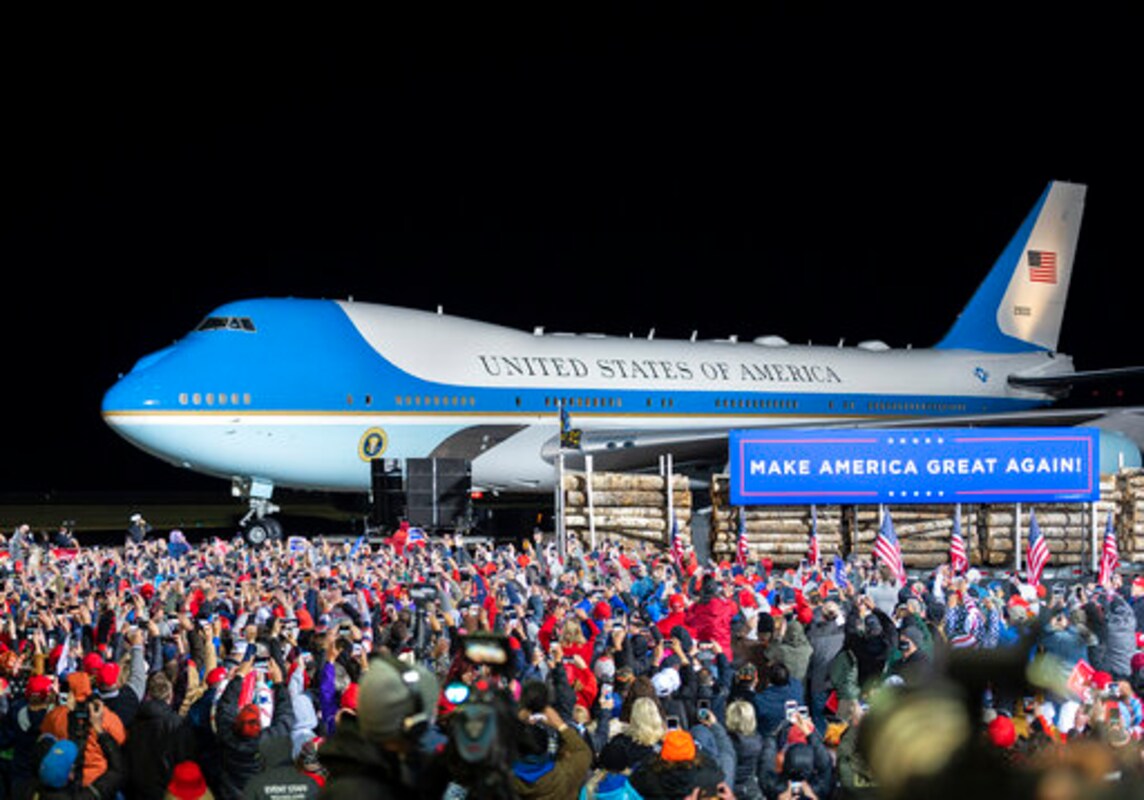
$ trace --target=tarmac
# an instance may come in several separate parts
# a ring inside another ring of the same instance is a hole
[[[180,529],[191,542],[215,536],[231,538],[240,531],[239,522],[248,510],[246,504],[238,499],[230,499],[224,492],[207,494],[166,494],[144,493],[133,495],[80,494],[0,496],[0,532],[7,536],[19,525],[28,524],[34,532],[53,532],[67,522],[81,544],[121,543],[133,513],[140,513],[152,527],[154,536],[166,536],[171,529]],[[366,511],[345,510],[322,494],[306,494],[296,498],[281,498],[282,512],[276,515],[284,524],[287,535],[324,536],[339,537],[359,534],[366,529]]]

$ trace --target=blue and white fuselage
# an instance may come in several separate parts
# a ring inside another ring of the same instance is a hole
[[[1022,412],[1050,403],[1053,396],[1029,384],[1013,386],[1010,376],[1033,379],[1072,373],[1071,359],[1054,353],[1083,208],[1084,186],[1052,183],[945,339],[933,349],[799,346],[773,341],[689,341],[527,332],[443,314],[369,303],[300,299],[253,299],[224,304],[177,344],[139,360],[104,396],[103,417],[116,432],[145,451],[178,466],[258,486],[369,492],[372,458],[464,457],[472,462],[472,485],[491,490],[551,490],[563,407],[582,436],[583,449],[624,468],[654,467],[660,453],[679,452],[681,459],[717,458],[730,429],[769,425],[895,424],[907,420],[958,419]],[[1051,254],[1051,275],[1041,264]]]

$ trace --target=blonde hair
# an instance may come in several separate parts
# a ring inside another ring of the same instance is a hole
[[[666,726],[657,703],[654,699],[646,697],[639,697],[633,703],[629,722],[626,732],[631,739],[639,744],[651,746],[658,743],[663,737],[666,732]]]
[[[735,733],[742,736],[752,735],[757,729],[756,713],[753,704],[743,700],[736,700],[729,704],[726,710],[726,728],[728,732]]]
[[[571,618],[564,621],[559,638],[562,644],[567,644],[571,643],[578,644],[583,644],[587,642],[578,618]]]

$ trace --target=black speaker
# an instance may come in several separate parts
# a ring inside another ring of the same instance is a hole
[[[432,459],[407,459],[406,464],[406,485],[407,517],[411,524],[421,527],[431,528],[452,527],[466,514],[471,491],[471,463],[465,459],[436,458]]]
[[[372,459],[371,466],[372,525],[391,530],[397,527],[404,512],[406,502],[403,479],[399,462],[385,459]]]

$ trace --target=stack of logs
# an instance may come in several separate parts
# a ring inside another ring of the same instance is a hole
[[[1118,527],[1118,538],[1122,561],[1128,560],[1134,563],[1144,563],[1144,470],[1137,469],[1121,471],[1118,482],[1122,499],[1120,505],[1121,515]]]
[[[1095,503],[1024,504],[1019,507],[1023,566],[1026,555],[1030,519],[1033,514],[1050,550],[1049,566],[1090,566],[1093,562],[1094,533],[1098,552],[1108,516],[1111,512],[1122,563],[1144,563],[1144,471],[1135,469],[1101,477],[1101,499]],[[759,506],[742,508],[730,506],[727,475],[712,477],[711,553],[716,560],[734,558],[741,514],[751,559],[770,558],[776,566],[794,566],[806,557],[813,516],[808,506]],[[949,561],[949,545],[957,511],[955,505],[887,505],[907,568],[930,569]],[[1017,509],[1016,504],[961,505],[960,524],[970,562],[980,567],[1012,567]],[[882,518],[876,506],[820,506],[815,509],[820,554],[827,562],[835,555],[871,555]]]
[[[594,530],[597,543],[609,541],[646,542],[664,546],[668,544],[671,529],[667,493],[668,481],[663,476],[596,472],[569,472],[564,475],[564,522],[566,534],[578,536],[584,544],[589,544]],[[692,496],[688,479],[684,476],[674,476],[671,481],[671,511],[678,525],[679,535],[684,544],[691,545]]]

